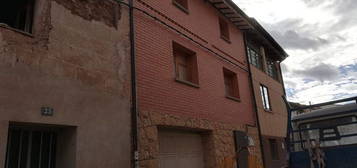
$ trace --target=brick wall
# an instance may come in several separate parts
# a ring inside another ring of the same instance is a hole
[[[267,168],[274,168],[287,167],[288,164],[287,159],[288,154],[286,148],[287,146],[283,137],[277,137],[267,136],[263,136],[263,142],[265,159]],[[272,156],[271,151],[269,139],[273,139],[276,140],[278,149],[278,160],[273,160],[271,156]]]
[[[154,1],[147,1],[145,2],[161,12],[200,37],[207,40],[207,43],[199,42],[221,55],[233,61],[240,66],[233,65],[223,60],[216,55],[209,52],[191,41],[186,39],[159,23],[139,12],[135,12],[136,38],[136,45],[138,80],[138,86],[139,106],[141,111],[152,111],[175,114],[241,124],[250,124],[254,125],[254,115],[252,107],[252,96],[250,92],[248,75],[244,51],[243,36],[241,31],[235,28],[230,23],[231,39],[231,44],[219,38],[218,12],[205,2],[196,0],[198,1],[189,1],[189,7],[190,11],[189,15],[181,11],[171,4],[171,1]],[[195,52],[197,56],[199,79],[199,88],[192,87],[176,82],[175,81],[174,61],[172,53],[172,42],[174,41]],[[241,102],[228,99],[225,96],[223,76],[223,66],[237,74],[238,79]],[[171,25],[181,29],[181,28],[154,12],[137,1],[136,5],[158,17]],[[181,31],[198,41],[200,41],[187,31]],[[227,54],[226,55],[214,48],[212,45]]]
[[[256,98],[257,107],[262,135],[264,152],[265,157],[266,168],[270,168],[283,167],[287,165],[287,152],[286,145],[283,149],[283,143],[285,143],[285,139],[287,131],[287,110],[284,102],[282,98],[284,91],[282,83],[279,82],[268,75],[264,72],[260,70],[253,66],[251,66],[251,70],[252,74],[254,90]],[[266,111],[264,108],[262,99],[260,91],[260,87],[261,83],[269,89],[269,98],[272,111]],[[278,154],[279,156],[278,160],[273,160],[271,157],[271,151],[269,141],[269,139],[273,139],[277,141]]]
[[[135,11],[135,22],[137,66],[138,98],[140,115],[139,128],[139,164],[145,168],[157,168],[159,163],[158,156],[159,149],[158,140],[158,128],[165,127],[181,128],[202,131],[210,135],[205,137],[203,142],[209,159],[205,158],[205,168],[220,168],[225,165],[225,161],[236,157],[233,130],[239,130],[245,132],[254,139],[255,145],[250,148],[251,154],[258,159],[258,165],[261,165],[261,156],[257,127],[252,127],[248,129],[247,125],[255,125],[255,117],[253,109],[252,95],[249,83],[249,77],[242,32],[229,23],[231,44],[220,38],[219,25],[218,19],[221,14],[209,4],[200,0],[189,0],[189,15],[172,5],[172,1],[150,0],[135,0],[135,6],[148,12],[181,32],[193,40],[188,39],[159,22],[138,11]],[[175,72],[173,50],[173,41],[196,53],[198,65],[199,88],[194,87],[175,81]],[[237,74],[241,102],[226,98],[224,84],[223,67]],[[220,56],[235,63],[233,64],[219,57]]]
[[[259,114],[262,133],[264,135],[272,136],[277,137],[286,137],[287,117],[287,112],[285,104],[282,98],[284,91],[282,83],[279,82],[272,78],[268,75],[262,71],[258,69],[251,65],[253,79],[253,83],[255,92],[257,106]],[[265,111],[264,108],[260,92],[260,83],[268,87],[269,91],[270,100],[272,111],[270,112]]]

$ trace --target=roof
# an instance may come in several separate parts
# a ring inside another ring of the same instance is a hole
[[[247,15],[231,0],[205,0],[209,2],[218,10],[227,18],[240,29],[246,31],[253,32],[266,41],[273,48],[275,52],[279,54],[280,58],[281,61],[288,57],[288,55],[284,50],[268,32],[253,18],[251,18]]]
[[[326,108],[317,110],[313,110],[313,111],[295,116],[292,119],[292,121],[296,121],[308,119],[323,117],[330,116],[338,114],[344,114],[348,113],[357,112],[357,104],[355,103],[351,104],[349,104],[341,105],[333,107]]]
[[[257,20],[253,18],[251,18],[251,20],[252,24],[256,27],[253,29],[248,31],[254,34],[259,38],[265,40],[265,43],[272,48],[273,51],[279,55],[281,61],[282,61],[288,57],[288,55],[285,51],[275,39],[271,36]]]

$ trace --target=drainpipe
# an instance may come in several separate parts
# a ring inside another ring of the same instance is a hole
[[[289,168],[291,165],[291,150],[290,147],[291,149],[290,141],[291,143],[290,136],[290,135],[292,131],[292,125],[291,121],[292,117],[292,109],[287,99],[286,94],[286,90],[284,82],[284,79],[282,74],[281,65],[282,61],[279,61],[279,73],[281,81],[280,81],[283,87],[284,95],[283,94],[282,98],[286,106],[287,112],[288,113],[287,118],[287,129],[285,141],[286,148],[288,155],[288,156],[287,160]]]
[[[283,87],[284,95],[283,94],[282,98],[286,106],[287,111],[288,115],[287,126],[287,133],[286,142],[288,142],[287,138],[288,140],[290,137],[289,138],[290,133],[291,133],[289,129],[291,126],[291,120],[292,112],[291,108],[292,109],[287,99],[286,94],[286,90],[284,82],[284,79],[282,74],[281,65],[282,62],[280,61],[278,65],[279,65],[279,72],[281,73],[279,73],[281,81],[280,81]],[[288,145],[290,144],[285,144]]]
[[[288,156],[287,160],[288,164],[288,167],[290,167],[292,166],[291,159],[291,141],[294,141],[294,137],[293,135],[291,140],[290,137],[291,134],[293,129],[292,126],[292,120],[291,122],[292,116],[291,118],[292,114],[292,108],[287,100],[285,96],[282,96],[282,98],[284,101],[285,102],[288,114],[287,129],[287,134],[286,134],[287,136],[285,140],[287,152],[288,152]]]
[[[138,120],[137,99],[137,94],[136,73],[136,69],[135,44],[134,13],[134,9],[133,0],[128,0],[128,4],[122,0],[113,0],[116,2],[121,5],[126,5],[129,9],[129,24],[130,52],[131,76],[131,167],[133,168],[137,168],[139,167],[138,162],[139,158],[138,145]]]
[[[259,116],[257,106],[255,94],[254,89],[253,81],[253,77],[252,75],[250,66],[251,66],[248,60],[249,60],[248,56],[247,47],[247,42],[246,33],[243,34],[246,59],[248,62],[248,69],[250,81],[251,92],[253,95],[253,107],[255,111],[257,125],[259,137],[261,152],[262,157],[263,167],[267,167],[264,165],[266,165],[264,151],[263,141],[261,131]]]
[[[113,0],[115,1],[119,4],[127,6],[129,10],[129,27],[130,49],[130,53],[131,75],[131,159],[131,167],[133,168],[137,168],[139,167],[138,162],[139,158],[138,145],[138,120],[137,99],[137,93],[136,74],[136,70],[135,43],[134,10],[134,4],[133,0],[128,0],[128,4],[122,0]]]
[[[133,168],[137,168],[139,167],[138,162],[139,158],[138,145],[138,120],[137,99],[137,92],[136,75],[136,71],[135,42],[134,11],[134,4],[133,0],[129,0],[129,22],[130,30],[129,34],[130,38],[130,47],[131,67],[131,84],[132,104],[131,112],[132,128],[132,160],[131,167]]]

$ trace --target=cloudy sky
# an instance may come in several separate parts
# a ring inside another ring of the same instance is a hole
[[[308,104],[310,100],[313,104],[348,97],[357,96],[357,0],[234,0],[248,15],[257,19],[285,49],[290,56],[283,63],[283,71],[288,98],[291,101]]]

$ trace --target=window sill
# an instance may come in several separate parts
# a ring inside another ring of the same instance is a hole
[[[227,42],[227,43],[231,44],[231,40],[230,42],[229,38],[226,37],[221,35],[221,39]]]
[[[241,99],[236,97],[226,95],[226,98],[230,99],[234,101],[241,102]]]
[[[269,113],[273,113],[274,112],[270,109],[264,109],[264,111]]]
[[[282,82],[278,79],[275,78],[271,76],[261,68],[258,67],[251,63],[249,63],[261,72],[268,76],[275,81],[281,84]]]
[[[181,80],[176,78],[175,80],[176,82],[184,84],[195,88],[199,88],[199,85],[197,84],[192,83],[192,82]]]
[[[30,33],[23,31],[22,30],[11,27],[6,24],[2,23],[0,23],[0,27],[3,28],[13,31],[17,33],[19,33],[25,35],[29,37],[34,38],[34,35]]]
[[[174,1],[172,2],[174,6],[175,6],[182,11],[187,14],[189,14],[189,13],[188,9],[184,7],[178,3]]]

